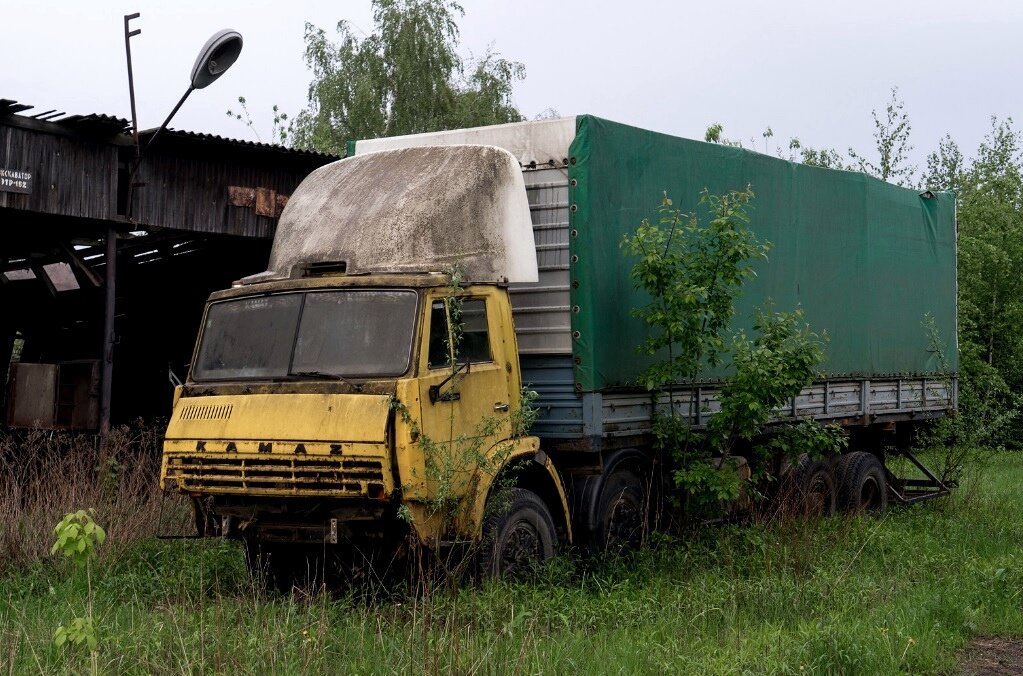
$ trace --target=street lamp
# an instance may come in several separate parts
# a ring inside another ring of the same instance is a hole
[[[147,143],[146,150],[151,146],[161,131],[165,129],[171,120],[191,93],[197,89],[203,89],[216,80],[234,64],[240,54],[243,44],[242,35],[236,31],[229,29],[224,29],[213,35],[204,45],[200,51],[192,68],[189,87],[162,124]]]
[[[227,29],[220,30],[208,39],[201,49],[191,70],[189,86],[162,124],[148,141],[144,150],[140,148],[139,143],[130,42],[130,38],[141,33],[141,29],[130,30],[130,21],[139,17],[139,13],[124,16],[124,27],[130,101],[132,116],[132,129],[136,152],[136,156],[130,175],[132,179],[144,153],[167,126],[191,93],[197,89],[203,89],[215,81],[235,63],[241,53],[243,42],[241,34],[235,30]],[[128,217],[130,221],[132,183],[129,179]]]
[[[140,147],[139,140],[130,41],[132,37],[141,33],[141,29],[131,30],[129,22],[140,17],[138,12],[124,16],[124,32],[135,157],[128,175],[126,221],[132,222],[133,191],[136,186],[134,179],[145,154],[194,90],[205,88],[216,80],[234,64],[241,52],[243,42],[241,34],[227,28],[216,33],[202,46],[191,71],[189,86],[162,124],[150,138],[144,149]],[[109,439],[112,384],[113,350],[116,341],[114,321],[115,314],[116,252],[117,231],[112,224],[107,229],[105,263],[105,282],[104,347],[100,399],[100,446],[105,450]]]

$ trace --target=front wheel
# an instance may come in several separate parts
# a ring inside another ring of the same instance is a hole
[[[554,521],[545,503],[533,491],[513,487],[508,493],[499,496],[500,504],[488,505],[488,512],[492,507],[494,511],[485,518],[483,529],[483,537],[479,558],[481,574],[485,577],[524,577],[537,565],[553,557],[556,549],[557,535]]]
[[[288,594],[296,588],[308,591],[318,591],[325,583],[325,557],[322,547],[296,543],[260,542],[246,537],[245,541],[247,566],[253,580],[267,591]]]

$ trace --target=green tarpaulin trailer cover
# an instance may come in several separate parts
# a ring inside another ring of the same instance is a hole
[[[699,214],[698,201],[703,189],[718,194],[751,187],[756,196],[750,213],[753,232],[773,245],[766,261],[758,261],[737,307],[735,328],[750,328],[755,309],[768,303],[779,312],[802,307],[812,329],[829,337],[824,368],[829,381],[941,377],[943,371],[957,372],[955,206],[952,193],[924,194],[894,186],[861,173],[808,166],[739,148],[684,139],[585,116],[360,141],[349,146],[350,154],[410,146],[464,144],[495,145],[509,150],[521,163],[533,216],[540,283],[512,286],[516,325],[524,369],[529,370],[545,355],[556,361],[542,362],[548,379],[553,365],[573,371],[575,394],[637,387],[636,378],[649,361],[635,351],[648,329],[631,311],[649,301],[629,276],[633,261],[624,257],[620,244],[644,219],[657,220],[657,206],[666,192],[683,212]],[[705,373],[702,382],[718,382],[728,371],[727,364]]]
[[[739,148],[678,138],[587,116],[579,116],[569,152],[572,328],[576,381],[585,392],[630,385],[647,362],[635,352],[647,329],[630,311],[648,302],[629,275],[632,262],[624,257],[619,243],[645,218],[657,219],[656,208],[665,192],[682,211],[698,213],[699,192],[721,193],[750,186],[756,195],[750,215],[752,231],[773,245],[766,260],[755,263],[757,276],[746,285],[736,313],[736,326],[750,327],[755,308],[770,301],[777,311],[802,307],[813,330],[829,335],[824,368],[829,378],[860,378],[934,375],[958,368],[956,340],[956,237],[954,196],[950,193],[920,194],[859,173],[808,166]],[[718,380],[726,367],[707,373],[706,380]],[[939,345],[932,338],[928,317],[933,318]]]

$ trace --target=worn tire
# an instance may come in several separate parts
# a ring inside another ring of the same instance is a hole
[[[246,538],[245,543],[247,567],[253,580],[270,592],[290,593],[294,588],[315,589],[324,583],[323,557],[308,546],[283,543],[265,543]]]
[[[522,577],[527,575],[539,564],[553,557],[556,551],[557,535],[555,524],[548,508],[534,492],[520,488],[511,488],[506,505],[485,518],[478,561],[481,575],[485,577]]]
[[[835,491],[835,479],[832,474],[831,465],[826,462],[810,460],[806,457],[795,470],[792,479],[792,491],[791,498],[797,513],[807,516],[829,516],[835,513],[837,498]]]
[[[616,555],[640,549],[646,532],[647,518],[646,490],[642,478],[631,470],[622,470],[614,473],[606,479],[597,503],[596,531],[593,538],[593,553],[603,555]]]
[[[835,514],[837,502],[836,484],[830,464],[822,461],[814,461],[804,455],[799,460],[786,477],[782,494],[783,508],[794,515],[817,517],[829,516]]]
[[[886,473],[884,467],[878,458],[869,452],[857,451],[845,455],[838,459],[835,465],[838,505],[839,510],[856,513],[867,512],[882,513],[888,506],[888,489]]]

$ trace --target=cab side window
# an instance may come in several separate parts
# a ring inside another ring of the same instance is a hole
[[[428,368],[440,368],[450,365],[449,340],[447,317],[444,301],[436,300],[431,305],[428,357]]]
[[[457,325],[454,332],[454,341],[456,345],[456,362],[460,364],[469,361],[475,363],[492,361],[485,300],[481,299],[466,299],[462,301],[459,316],[453,318]],[[434,369],[450,366],[451,362],[450,353],[451,333],[449,327],[445,301],[436,300],[431,305],[428,362],[428,368]]]
[[[469,299],[462,302],[461,313],[461,335],[458,344],[457,362],[462,363],[468,360],[474,362],[488,362],[492,360],[490,348],[485,299]]]

